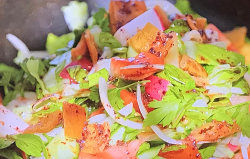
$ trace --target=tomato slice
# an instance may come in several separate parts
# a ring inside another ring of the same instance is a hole
[[[159,156],[169,159],[202,159],[201,155],[200,154],[196,148],[194,147],[192,147],[187,144],[185,145],[188,146],[184,149],[180,149],[175,151],[161,152],[160,151]]]
[[[73,66],[80,65],[82,69],[87,69],[85,70],[90,71],[93,65],[90,61],[85,58],[81,58],[80,60],[74,61],[73,61],[69,64],[61,71],[60,76],[64,79],[68,79],[73,83],[78,83],[73,79],[71,78],[67,70],[68,67]]]
[[[156,69],[151,67],[150,64],[162,64],[163,66],[164,62],[161,59],[150,53],[141,53],[134,58],[124,59],[116,58],[112,58],[111,61],[111,72],[113,76],[120,78],[131,80],[140,80],[148,77],[153,74],[158,70]],[[122,68],[128,66],[133,65],[138,65],[140,64],[145,64],[146,66],[142,68],[134,68],[124,69]]]

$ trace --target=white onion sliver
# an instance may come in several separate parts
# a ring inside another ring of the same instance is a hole
[[[117,122],[122,125],[127,126],[131,128],[138,129],[142,129],[142,123],[136,122],[126,119],[126,120],[123,118],[116,117],[116,116],[115,112],[108,99],[107,90],[108,92],[108,87],[107,83],[104,78],[101,77],[99,80],[99,92],[101,100],[102,103],[105,109],[110,116]]]
[[[10,42],[17,50],[22,52],[24,54],[29,55],[30,52],[28,48],[19,38],[12,34],[7,34],[6,37]]]
[[[178,141],[171,138],[165,135],[162,131],[158,126],[151,126],[152,130],[157,134],[157,136],[163,140],[168,143],[175,144],[182,144],[182,141]],[[148,113],[144,105],[143,104],[141,97],[141,95],[140,84],[137,84],[137,99],[140,111],[141,111],[142,115],[144,118],[145,120],[147,113],[148,115]]]
[[[248,151],[246,146],[241,146],[242,156],[243,154],[243,159],[249,159],[248,156]]]
[[[98,123],[98,122],[102,121],[107,118],[106,114],[98,114],[100,115],[96,115],[92,117],[89,119],[88,120],[88,124]]]
[[[123,69],[135,69],[147,67],[150,67],[161,70],[164,70],[164,65],[156,64],[149,64],[151,65],[143,64],[140,64],[136,65],[131,65],[120,68]]]
[[[110,116],[106,118],[102,121],[101,120],[99,124],[103,124],[104,122],[108,122],[110,126],[114,124],[115,122],[115,120],[111,117]]]
[[[133,103],[132,102],[128,104],[118,111],[121,115],[127,116],[132,113],[133,107]]]
[[[248,156],[249,158],[248,154],[248,150],[247,149],[250,143],[250,138],[249,138],[245,136],[243,136],[242,132],[240,138],[239,142],[241,146],[242,156],[243,154],[243,159],[249,159]]]

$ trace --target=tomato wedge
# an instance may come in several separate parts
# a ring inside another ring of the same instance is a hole
[[[180,149],[175,151],[161,152],[160,151],[159,156],[169,159],[202,159],[201,155],[200,154],[196,148],[192,147],[187,144],[185,145],[188,146],[184,149]]]
[[[111,72],[113,76],[120,78],[131,80],[140,80],[148,77],[156,72],[157,70],[150,65],[153,64],[159,64],[163,65],[164,63],[161,59],[154,55],[150,53],[140,53],[134,58],[124,59],[116,58],[112,58],[111,61]],[[139,68],[133,68],[123,69],[124,67],[132,65],[139,65],[144,63],[145,67]]]
[[[137,112],[141,114],[140,111],[138,103],[136,97],[136,95],[131,92],[130,92],[126,90],[121,90],[120,95],[122,100],[124,101],[124,105],[130,104],[131,102],[133,103],[133,107],[135,110]]]

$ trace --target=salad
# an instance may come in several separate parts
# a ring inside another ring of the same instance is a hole
[[[249,60],[250,44],[246,36],[246,27],[237,27],[233,31],[222,33],[214,24],[208,24],[206,18],[202,17],[191,9],[187,0],[177,0],[176,6],[166,1],[111,1],[108,10],[101,8],[94,10],[88,15],[88,5],[84,2],[72,1],[61,9],[71,33],[60,36],[49,33],[46,44],[46,51],[30,51],[24,43],[14,35],[8,33],[7,38],[18,51],[17,56],[14,60],[18,68],[0,64],[0,84],[3,88],[4,94],[0,107],[0,156],[12,159],[28,158],[37,159],[137,159],[181,159],[185,158],[196,159],[213,159],[223,158],[248,159],[250,155],[250,117],[249,108],[250,102],[249,89],[250,81]]]

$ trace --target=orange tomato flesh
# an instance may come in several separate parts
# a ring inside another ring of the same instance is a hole
[[[124,105],[130,104],[132,101],[133,105],[133,109],[134,108],[136,112],[140,113],[139,105],[138,104],[135,94],[132,93],[126,90],[121,90],[120,94],[121,98],[124,102]]]
[[[76,47],[71,49],[71,57],[73,61],[77,60],[78,57],[83,55],[87,52],[87,48],[86,41],[84,35],[84,33],[83,33],[80,40],[77,45]]]

